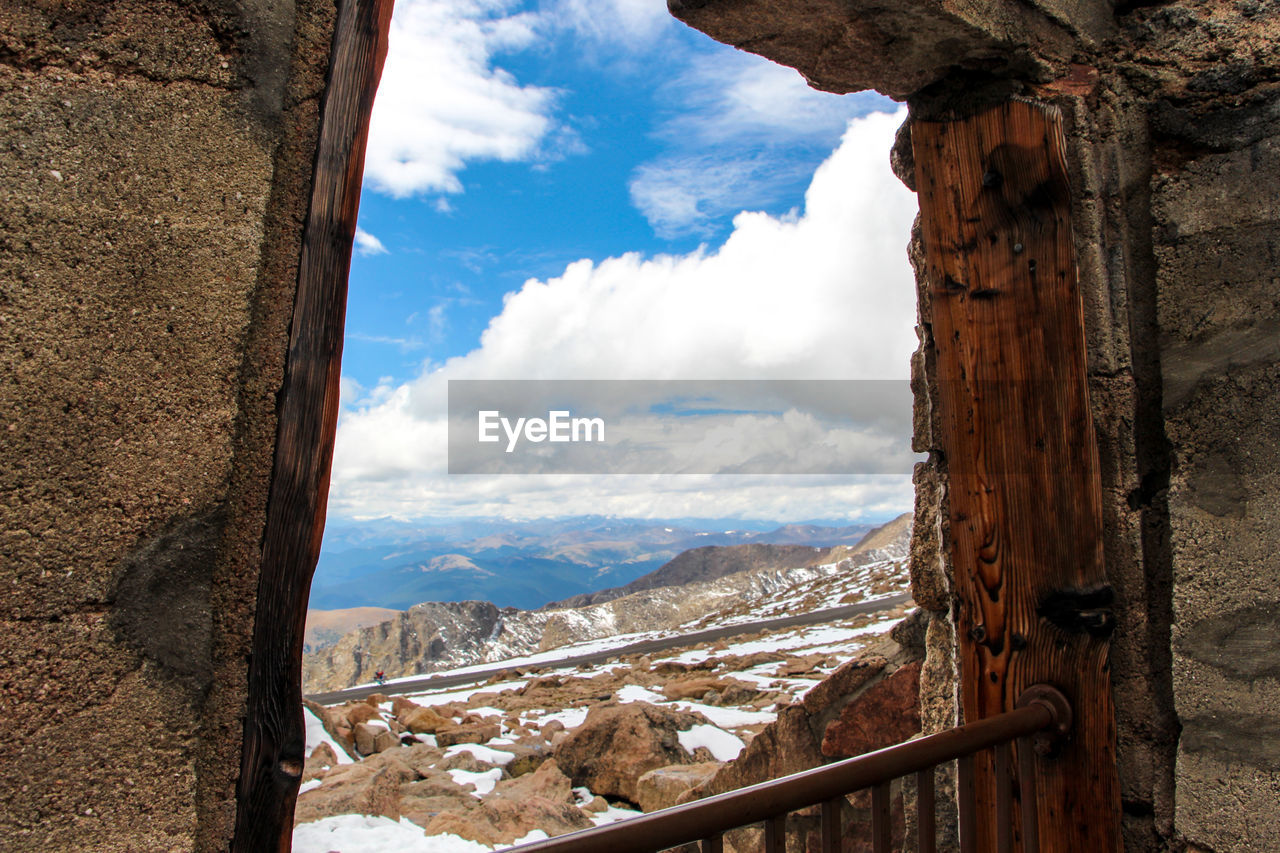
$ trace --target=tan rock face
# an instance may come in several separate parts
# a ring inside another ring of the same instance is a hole
[[[400,738],[395,732],[388,730],[384,730],[375,735],[373,747],[375,752],[380,753],[390,749],[401,746]]]
[[[742,702],[749,701],[750,697],[759,692],[755,686],[738,680],[707,676],[697,676],[671,682],[663,686],[662,691],[666,698],[673,700],[689,699],[700,700],[709,693],[715,694],[714,701],[719,702],[726,693],[731,691]]]
[[[707,722],[701,715],[677,711],[640,702],[625,704],[607,703],[593,707],[583,723],[556,747],[554,756],[558,765],[578,785],[584,785],[597,794],[637,802],[637,780],[647,771],[674,764],[691,764],[694,758],[679,744],[677,733]]]
[[[376,752],[375,741],[378,736],[384,729],[374,727],[364,723],[359,723],[352,730],[357,751],[363,755],[371,755]]]
[[[457,785],[445,772],[424,767],[425,773],[423,778],[401,784],[400,792],[400,808],[402,816],[420,826],[428,826],[438,816],[463,814],[471,808],[475,800],[467,788]],[[484,841],[481,837],[472,840]]]
[[[810,725],[810,717],[801,705],[791,705],[781,710],[776,721],[768,726],[751,741],[736,760],[728,764],[710,780],[694,791],[695,796],[708,796],[818,766],[825,760],[819,748],[819,741]]]
[[[446,813],[432,819],[424,828],[427,835],[449,832],[463,838],[491,845],[508,844],[536,829],[540,829],[553,836],[563,834],[591,826],[591,822],[577,806],[554,802],[537,796],[519,800],[512,800],[499,798],[475,802],[474,806],[462,813]]]
[[[360,724],[366,723],[370,720],[381,720],[381,715],[377,709],[369,704],[362,702],[358,702],[348,707],[345,712],[345,717],[348,725],[354,728]]]
[[[312,751],[311,755],[307,757],[302,778],[303,782],[322,777],[333,767],[338,765],[338,760],[336,754],[328,743],[322,743]]]
[[[473,723],[460,725],[451,725],[437,729],[435,735],[437,743],[441,748],[460,744],[481,744],[499,735],[501,729],[497,723]]]
[[[346,765],[332,769],[325,777],[324,784],[299,796],[295,810],[295,822],[300,823],[309,822],[336,815],[351,814],[382,815],[397,820],[400,816],[400,788],[405,776],[403,767],[392,765],[363,762],[358,764]],[[416,773],[409,771],[410,777],[416,777]]]
[[[572,782],[560,769],[555,760],[545,760],[535,771],[516,778],[499,782],[495,790],[495,795],[511,799],[518,799],[536,796],[555,802],[573,803],[574,799],[572,792]]]
[[[899,668],[882,681],[872,686],[845,707],[839,718],[827,727],[822,742],[822,754],[832,757],[850,757],[902,742],[919,733],[921,726],[919,692],[920,662],[912,662]]]
[[[650,812],[676,805],[687,791],[708,781],[723,765],[715,761],[688,765],[670,765],[649,771],[640,777],[637,783],[637,802],[643,811]]]
[[[409,732],[416,734],[433,734],[442,728],[454,725],[452,720],[441,715],[432,709],[416,707],[407,709],[397,717]]]

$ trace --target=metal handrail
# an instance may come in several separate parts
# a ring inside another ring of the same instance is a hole
[[[600,853],[651,853],[686,843],[704,841],[703,850],[718,850],[721,832],[765,821],[767,837],[774,836],[776,850],[782,822],[788,812],[823,803],[823,837],[839,829],[832,801],[864,788],[873,788],[873,833],[876,850],[887,849],[888,782],[914,772],[927,789],[928,822],[922,821],[921,831],[932,830],[933,768],[947,761],[961,759],[961,777],[966,776],[965,759],[986,748],[1000,747],[1006,767],[1008,742],[1040,733],[1065,734],[1071,723],[1071,706],[1057,689],[1039,684],[1023,694],[1014,710],[842,761],[628,819],[510,848],[513,853]],[[961,778],[961,848],[972,834],[972,801],[965,808],[966,784]],[[1022,792],[1024,833],[1028,842],[1034,842],[1034,816],[1025,810],[1035,797]],[[1008,798],[1001,797],[998,805],[1006,824],[1010,822]],[[1028,853],[1036,848],[1024,845]]]

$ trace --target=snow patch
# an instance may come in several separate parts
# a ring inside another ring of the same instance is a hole
[[[640,701],[651,703],[664,703],[668,701],[665,696],[638,685],[627,684],[617,691],[616,696],[617,700],[622,703],[630,703]]]
[[[449,747],[444,753],[443,758],[447,758],[464,753],[468,753],[478,760],[486,763],[503,766],[512,762],[516,758],[515,753],[500,750],[477,744],[460,744]]]
[[[353,763],[353,759],[349,756],[345,749],[328,734],[319,718],[308,708],[304,707],[304,712],[306,744],[305,755],[309,757],[316,747],[323,743],[328,743],[337,757],[337,761],[340,765]]]
[[[503,771],[500,767],[488,771],[476,772],[454,769],[447,771],[455,783],[461,786],[471,785],[474,789],[471,793],[475,798],[480,798],[491,792],[502,777]]]
[[[308,823],[300,824],[294,828],[292,849],[297,853],[329,853],[338,849],[344,853],[381,853],[392,850],[402,853],[490,853],[491,847],[453,835],[425,836],[421,827],[404,818],[396,821],[381,816],[339,815]]]
[[[697,725],[688,730],[676,733],[680,744],[691,754],[699,747],[706,747],[717,761],[726,762],[736,759],[746,746],[740,738],[713,725]]]
[[[700,713],[716,726],[723,728],[737,728],[756,724],[773,722],[776,718],[776,713],[765,711],[750,711],[732,707],[720,707],[691,702],[679,702],[674,705],[681,710]]]

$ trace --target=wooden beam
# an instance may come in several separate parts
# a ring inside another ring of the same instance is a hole
[[[1037,822],[1043,851],[1119,850],[1119,793],[1115,762],[1115,727],[1108,667],[1109,636],[1114,623],[1103,558],[1099,463],[1088,398],[1082,306],[1075,263],[1064,136],[1056,109],[1014,100],[967,119],[913,123],[912,132],[937,374],[941,446],[949,477],[949,510],[963,714],[967,722],[1011,709],[1023,688],[1040,681],[1060,687],[1075,708],[1075,731],[1054,756],[1036,756]],[[996,850],[995,811],[997,799],[990,755],[976,766],[978,850]]]
[[[237,792],[237,815],[233,851],[290,850],[295,800],[303,769],[305,743],[300,679],[305,615],[310,587],[323,532],[339,398],[339,384],[348,274],[357,218],[369,119],[385,56],[393,0],[341,0],[338,9],[308,213],[304,231],[284,379],[279,399],[277,437],[262,551],[240,777]]]

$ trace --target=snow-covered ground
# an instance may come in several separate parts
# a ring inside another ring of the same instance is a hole
[[[410,693],[406,697],[421,706],[465,705],[468,714],[490,718],[501,725],[499,735],[486,743],[455,746],[446,751],[447,757],[467,753],[490,769],[475,771],[452,769],[448,775],[480,798],[492,790],[514,755],[503,747],[515,743],[520,727],[540,731],[556,720],[569,731],[581,725],[589,713],[589,703],[566,707],[522,707],[517,710],[494,707],[537,679],[557,678],[565,682],[605,678],[622,682],[611,694],[617,702],[643,702],[701,714],[708,721],[679,732],[679,742],[689,753],[704,747],[717,761],[732,761],[763,726],[776,719],[778,707],[801,699],[821,678],[889,630],[902,617],[903,607],[892,612],[860,617],[829,625],[801,626],[674,650],[642,661],[614,659],[594,666],[556,664],[582,654],[624,646],[649,635],[629,635],[587,642],[509,661],[511,666],[538,671],[495,683],[478,676],[476,685]],[[409,821],[353,815],[342,815],[296,826],[293,848],[301,853],[357,853],[376,850],[419,851],[426,853],[486,853],[506,846],[491,847],[453,835],[425,836],[421,827]],[[739,681],[777,700],[769,703],[712,704],[688,698],[671,700],[660,691],[664,685],[652,672],[666,665],[678,672],[695,672],[719,679]],[[307,753],[325,741],[336,747],[316,718],[308,711]],[[636,815],[632,810],[612,804],[605,811],[589,815],[593,823],[601,823]],[[486,665],[463,668],[442,674],[466,673],[490,668]],[[535,832],[519,841],[531,841],[544,836]],[[579,789],[579,796],[590,800],[590,791]],[[382,689],[394,694],[393,683]],[[390,715],[390,704],[383,704],[383,711]]]
[[[488,796],[507,775],[506,769],[531,734],[545,744],[560,727],[570,731],[582,725],[602,694],[620,703],[640,702],[701,715],[703,720],[677,733],[683,750],[724,762],[737,758],[761,729],[776,719],[779,709],[800,700],[831,671],[880,638],[901,619],[907,608],[900,607],[830,623],[763,631],[677,648],[643,657],[617,655],[598,664],[569,663],[580,656],[616,651],[637,642],[668,637],[671,631],[646,631],[591,639],[502,661],[503,665],[520,673],[492,681],[493,661],[437,672],[433,676],[476,676],[474,684],[413,691],[404,697],[457,722],[479,718],[497,727],[497,735],[480,744],[459,744],[442,751],[441,763],[449,763],[446,780],[478,799]],[[847,560],[758,576],[749,602],[737,597],[716,613],[685,623],[679,631],[685,633],[883,599],[906,590],[908,578],[899,553],[856,567]],[[346,814],[297,825],[292,842],[299,853],[355,852],[392,850],[419,853],[488,853],[508,845],[491,846],[446,833],[426,836],[423,827],[408,820]],[[593,824],[608,823],[638,814],[622,803],[602,804],[587,788],[575,788],[574,796]],[[307,715],[307,755],[326,742],[342,764],[351,759],[309,709]],[[387,701],[368,725],[384,729],[395,718]],[[414,676],[388,681],[379,691],[392,696]],[[591,613],[592,630],[607,630],[603,614]],[[323,791],[323,780],[306,783],[306,791]],[[532,832],[516,843],[544,838],[543,832]],[[418,740],[435,748],[436,738],[421,734]]]

